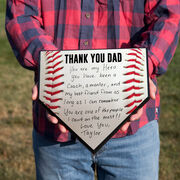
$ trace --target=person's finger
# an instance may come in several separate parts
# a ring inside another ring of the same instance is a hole
[[[155,85],[151,79],[149,77],[149,84],[150,92],[150,96],[154,101],[156,97],[156,91],[157,89]]]
[[[58,123],[58,119],[54,116],[53,116],[46,111],[46,115],[49,121],[54,124],[58,124],[58,125],[59,128],[62,133],[66,133],[66,131],[67,131],[65,127],[59,123]]]
[[[124,124],[121,128],[122,131],[126,131],[131,123],[133,121],[137,120],[142,116],[143,112],[143,108],[141,108],[136,112],[138,113],[134,114],[131,116],[129,121]],[[149,77],[149,83],[150,93],[150,97],[153,99],[155,99],[156,95],[156,91],[157,89],[155,85],[151,79]]]
[[[58,123],[58,119],[54,116],[53,116],[46,111],[46,115],[48,119],[51,123],[56,124]]]
[[[130,121],[134,121],[137,120],[142,116],[143,112],[143,108],[141,108],[136,112],[138,113],[134,114],[130,117]]]
[[[129,121],[125,123],[121,128],[121,129],[124,133],[128,128],[131,122],[130,123]]]
[[[58,123],[59,128],[62,133],[66,133],[67,131],[67,130],[63,125],[59,124]]]
[[[143,108],[140,108],[137,112],[137,113],[132,115],[130,118],[130,120],[125,123],[121,128],[121,130],[125,132],[128,128],[132,121],[138,120],[142,115],[143,113]]]
[[[32,89],[32,99],[33,101],[37,99],[38,95],[38,88],[36,83]]]

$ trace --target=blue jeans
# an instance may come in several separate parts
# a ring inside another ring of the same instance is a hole
[[[153,121],[138,130],[134,135],[128,136],[121,138],[115,139],[111,139],[94,155],[82,144],[77,140],[69,142],[63,143],[55,142],[47,139],[38,134],[34,129],[33,133],[33,145],[35,157],[36,167],[36,172],[37,180],[94,180],[94,165],[96,163],[98,180],[158,180],[159,150],[160,150],[159,133],[158,125],[157,121]]]

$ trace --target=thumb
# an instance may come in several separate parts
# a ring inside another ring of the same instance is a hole
[[[38,96],[38,91],[37,82],[32,89],[32,100],[36,100]]]
[[[67,130],[63,125],[59,124],[58,123],[59,129],[60,129],[62,133],[66,133],[67,131]]]
[[[157,89],[155,85],[151,79],[149,77],[149,84],[150,92],[150,96],[154,101],[156,97],[156,91]]]
[[[128,128],[129,127],[131,122],[126,122],[121,128],[121,129],[124,133]]]

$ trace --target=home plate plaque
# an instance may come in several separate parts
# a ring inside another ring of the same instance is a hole
[[[54,115],[59,119],[61,123],[67,127],[71,132],[75,133],[80,140],[93,152],[96,152],[107,140],[113,136],[124,122],[134,113],[148,101],[149,97],[149,80],[148,73],[147,52],[145,48],[134,48],[130,49],[86,50],[44,51],[41,51],[40,60],[40,72],[39,95],[39,99],[47,108]]]

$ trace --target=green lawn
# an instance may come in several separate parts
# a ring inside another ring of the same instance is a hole
[[[167,73],[163,76],[158,78],[161,97],[161,106],[160,129],[161,148],[160,161],[160,176],[162,180],[179,180],[180,178],[180,165],[179,161],[180,143],[180,130],[179,132],[180,126],[180,81],[180,46],[178,46],[177,50],[172,62],[169,66]]]
[[[0,0],[0,50],[1,54],[0,59],[0,180],[35,180],[35,173],[34,160],[32,148],[31,133],[32,129],[31,100],[31,90],[33,82],[33,73],[22,68],[20,66],[17,62],[13,54],[9,44],[6,38],[4,27],[4,20],[5,2],[4,0]]]
[[[32,127],[31,102],[31,90],[33,83],[33,72],[23,69],[17,62],[7,41],[4,29],[4,22],[5,0],[0,0],[0,50],[1,54],[0,59],[0,180],[31,180],[35,179],[35,171],[32,147],[31,134]],[[161,108],[160,129],[161,148],[160,159],[160,180],[180,180],[180,165],[179,161],[180,143],[180,90],[180,46],[179,46],[166,74],[163,76],[158,78],[161,97]]]

